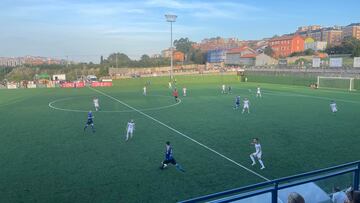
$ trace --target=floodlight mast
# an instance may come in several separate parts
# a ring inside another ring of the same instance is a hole
[[[178,16],[174,15],[167,14],[166,16],[165,14],[166,21],[169,22],[170,22],[171,28],[171,38],[170,36],[171,40],[170,46],[171,58],[171,63],[170,78],[172,81],[173,77],[173,40],[172,27],[172,23],[175,22],[176,22],[177,17]]]

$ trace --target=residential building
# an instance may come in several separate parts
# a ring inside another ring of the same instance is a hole
[[[161,54],[154,54],[150,57],[153,58],[161,58],[162,57]]]
[[[292,35],[287,36],[277,37],[270,40],[269,43],[270,47],[273,49],[274,53],[274,57],[285,57],[290,55],[291,53],[304,51],[304,39],[302,36],[298,35]]]
[[[327,42],[323,41],[316,41],[312,38],[307,38],[305,39],[304,50],[311,49],[315,51],[320,51],[325,50],[327,46]]]
[[[323,27],[319,25],[311,25],[309,26],[302,26],[298,28],[297,32],[302,32],[306,31],[304,32],[308,31],[319,30]]]
[[[329,29],[324,29],[322,32],[322,41],[326,41],[328,45],[332,46],[335,45],[340,45],[342,40],[342,31],[341,29],[327,28]]]
[[[307,37],[304,39],[305,47],[306,45],[307,44],[312,43],[316,41],[311,37]],[[307,49],[305,48],[304,48],[305,50]]]
[[[169,49],[171,48],[167,49],[161,51],[161,56],[164,58],[170,58],[171,56],[171,49]]]
[[[309,32],[308,31],[308,35],[307,36],[312,38],[316,41],[322,41],[322,29],[317,29],[319,30],[313,30]]]
[[[311,37],[312,38],[316,41],[325,41],[330,45],[337,45],[341,43],[342,33],[343,27],[334,25],[333,27],[323,28],[321,26],[315,25],[313,26],[309,26],[299,27],[296,33],[290,35],[299,35],[305,38],[307,37]],[[355,25],[357,24],[353,24],[351,25]]]
[[[214,49],[216,50],[211,50],[207,52],[206,56],[207,58],[207,62],[210,63],[220,63],[225,61],[226,55],[226,50],[224,49]]]
[[[58,64],[63,64],[63,60],[44,57],[24,56],[26,57],[0,57],[0,66],[5,67],[13,67],[20,66],[26,64],[33,65]]]
[[[323,28],[319,25],[311,25],[309,26],[305,26],[299,27],[295,34],[299,35],[305,38],[307,37],[311,37],[312,38],[316,41],[321,41],[322,39],[322,30]]]
[[[173,56],[173,60],[179,62],[183,62],[185,59],[185,54],[182,52],[178,51],[174,51]]]
[[[360,40],[360,23],[353,23],[343,28],[343,31],[342,38],[349,37],[353,37]]]
[[[225,38],[218,37],[214,38],[206,39],[202,40],[200,43],[196,43],[192,46],[195,48],[199,49],[203,52],[208,52],[209,50],[224,49],[228,49],[240,47],[242,44],[242,42],[235,38]]]
[[[275,59],[263,53],[256,55],[255,62],[255,66],[261,66],[274,65],[278,64],[278,61]]]
[[[244,47],[235,48],[227,50],[226,54],[239,54],[241,56],[248,54],[255,54],[256,52],[256,51],[247,46],[242,46]]]
[[[16,58],[10,57],[0,57],[0,66],[3,67],[14,67],[22,65],[25,63],[24,59],[17,57]]]
[[[225,64],[230,65],[254,65],[255,63],[256,51],[246,46],[243,46],[245,47],[231,49],[226,52]]]
[[[240,65],[248,65],[252,66],[255,65],[256,55],[257,54],[246,54],[241,56],[240,55],[239,64]]]

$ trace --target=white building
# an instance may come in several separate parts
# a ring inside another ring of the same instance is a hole
[[[65,81],[66,79],[66,75],[64,74],[56,74],[52,76],[52,80],[55,81]]]
[[[171,56],[171,49],[169,49],[171,48],[167,49],[161,51],[161,56],[164,58],[170,58]]]
[[[315,41],[313,42],[305,43],[304,47],[305,51],[307,49],[311,49],[315,51],[325,50],[327,46],[327,42],[323,41]]]
[[[263,53],[256,55],[255,64],[255,66],[259,66],[274,65],[278,64],[278,61],[275,59]]]
[[[16,58],[4,57],[0,57],[0,66],[7,67],[14,67],[19,66],[24,64],[24,60],[21,58]]]

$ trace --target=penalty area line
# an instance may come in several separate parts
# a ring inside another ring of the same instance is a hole
[[[269,181],[271,180],[267,178],[252,170],[233,160],[211,148],[188,136],[181,132],[166,124],[147,114],[137,109],[118,99],[106,93],[96,89],[89,87],[90,89],[116,101],[125,106],[146,117],[165,127],[178,134],[197,144],[210,151],[229,161],[234,164],[257,176],[267,181]]]

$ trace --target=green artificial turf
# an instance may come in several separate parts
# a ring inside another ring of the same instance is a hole
[[[359,159],[360,127],[359,123],[360,107],[360,93],[321,89],[315,90],[304,87],[251,82],[241,83],[236,76],[177,76],[177,87],[181,90],[185,85],[188,90],[188,97],[181,97],[181,103],[174,106],[174,100],[168,87],[168,78],[142,78],[114,81],[114,87],[96,89],[113,98],[111,98],[89,88],[75,89],[24,89],[0,91],[0,202],[174,202],[264,181],[265,180],[204,147],[208,147],[268,179],[273,179],[353,161]],[[163,170],[159,170],[160,162],[164,159],[165,141],[169,141],[173,144],[174,156],[187,172],[181,173],[171,166]],[[252,137],[259,137],[263,150],[263,159],[266,169],[261,171],[259,164],[252,166],[248,155],[255,150],[250,144]],[[94,113],[96,133],[92,133],[89,128],[84,134],[83,129],[87,116],[86,111],[93,110],[92,99],[95,95],[99,98],[102,111]],[[236,95],[250,98],[250,114],[241,114],[241,110],[233,110]],[[125,131],[126,123],[133,118],[137,124],[133,139],[125,143]],[[233,87],[233,94],[221,94],[220,88],[223,83]],[[329,106],[331,99],[337,102],[339,111],[335,114],[331,113]],[[263,95],[261,99],[255,97],[257,85],[261,87]],[[149,81],[148,96],[142,96],[142,88]],[[123,102],[147,115],[138,113],[118,102]],[[52,102],[53,107],[65,110],[57,110],[47,106]]]

